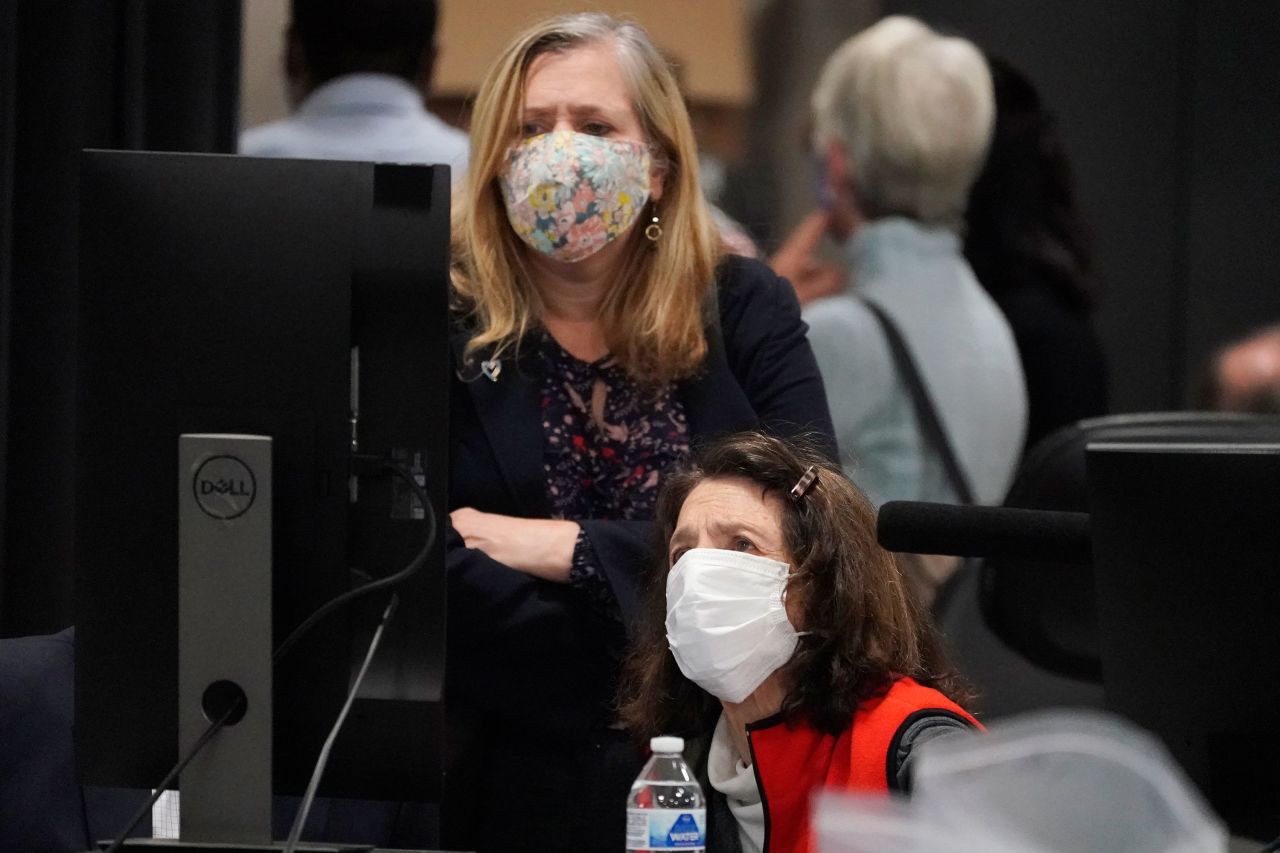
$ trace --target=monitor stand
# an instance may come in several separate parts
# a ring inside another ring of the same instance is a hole
[[[265,845],[272,841],[272,644],[272,441],[269,436],[186,434],[179,436],[179,755],[184,757],[210,724],[242,697],[243,705],[182,771],[180,837],[189,842]]]
[[[179,755],[184,757],[213,721],[240,702],[226,723],[190,762],[181,777],[180,839],[130,839],[125,847],[149,852],[194,850],[277,853],[285,844],[272,841],[273,634],[272,625],[272,438],[264,436],[216,434],[186,434],[179,436]],[[308,843],[296,849],[310,853],[355,853],[372,847]]]

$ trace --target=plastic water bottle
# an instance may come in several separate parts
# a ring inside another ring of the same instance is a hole
[[[654,737],[650,742],[652,755],[633,785],[628,797],[626,851],[657,851],[676,850],[702,852],[706,846],[706,817],[705,800],[700,786],[682,756],[684,742],[681,737]]]

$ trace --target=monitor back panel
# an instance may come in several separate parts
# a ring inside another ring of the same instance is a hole
[[[381,402],[366,411],[371,439],[363,451],[386,455],[396,447],[442,470],[447,453],[446,367],[447,171],[430,168],[192,155],[86,151],[82,163],[76,472],[77,740],[84,780],[91,784],[151,787],[176,760],[177,618],[177,436],[185,432],[272,435],[275,447],[274,584],[276,644],[314,608],[352,585],[354,576],[390,574],[413,552],[421,527],[380,508],[351,507],[347,493],[351,442],[351,349],[362,337],[394,355],[369,382]],[[277,669],[277,736],[276,776],[281,790],[299,790],[348,686],[349,664],[372,615],[358,607],[334,615]],[[437,718],[442,678],[444,599],[440,546],[398,616],[419,629],[398,635],[391,659],[408,660],[425,679],[398,693],[384,685],[383,695]],[[391,780],[397,766],[415,763],[403,752],[381,777],[389,790],[368,790],[337,773],[332,792],[413,800]],[[419,778],[438,770],[438,750],[423,742],[412,773]],[[400,329],[377,329],[367,317],[398,316]],[[351,541],[383,542],[376,554],[355,553]],[[385,341],[383,334],[407,335],[409,323],[417,324],[413,342]],[[391,486],[365,484],[372,506]],[[444,480],[430,484],[442,514]]]
[[[1208,445],[1098,444],[1088,447],[1088,469],[1104,688],[1108,706],[1157,734],[1233,828],[1247,832],[1253,821],[1272,821],[1271,836],[1280,808],[1280,679],[1280,444]]]

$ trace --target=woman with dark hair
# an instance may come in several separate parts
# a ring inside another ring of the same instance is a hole
[[[809,796],[820,786],[877,792],[908,790],[912,751],[927,739],[978,725],[961,706],[965,691],[946,665],[935,629],[918,608],[892,556],[875,542],[875,512],[866,498],[822,453],[757,432],[735,434],[705,446],[686,469],[668,477],[657,505],[657,523],[669,550],[666,566],[655,577],[639,635],[629,659],[621,699],[621,719],[635,736],[676,733],[694,737],[694,760],[708,795],[708,850],[788,851],[809,849]]]
[[[1011,326],[1022,363],[1028,394],[1027,448],[1060,426],[1107,412],[1106,364],[1091,318],[1099,296],[1086,227],[1077,204],[1070,166],[1056,123],[1029,79],[1003,59],[988,57],[995,90],[996,116],[994,132],[984,169],[971,191],[966,220],[965,254],[977,277],[1002,310]]]

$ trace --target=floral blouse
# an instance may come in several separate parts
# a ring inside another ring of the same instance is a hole
[[[685,411],[670,385],[656,388],[638,383],[608,357],[586,363],[565,351],[547,334],[540,349],[545,368],[540,400],[544,445],[544,471],[552,517],[615,520],[646,519],[652,517],[662,473],[689,456],[689,432]],[[589,538],[581,532],[576,543],[569,580],[616,618],[617,604],[600,568]]]

